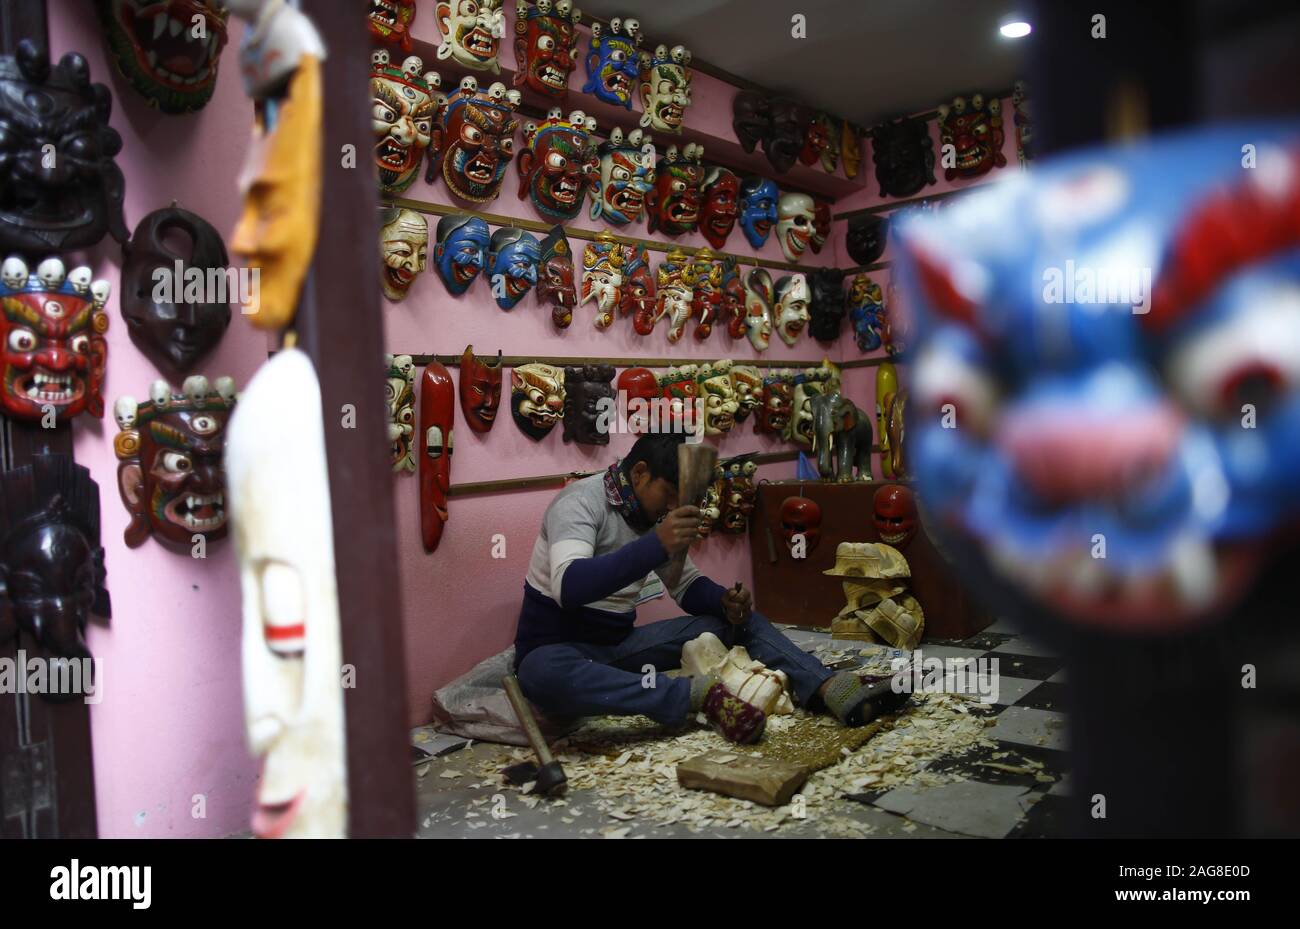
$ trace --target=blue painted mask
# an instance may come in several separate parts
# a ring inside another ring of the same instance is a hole
[[[740,211],[739,222],[746,237],[752,246],[757,249],[763,246],[777,220],[777,205],[779,197],[779,191],[774,181],[756,176],[749,176],[742,182],[740,190]]]
[[[1223,614],[1245,595],[1269,556],[1269,540],[1300,522],[1300,306],[1300,127],[1255,125],[1217,128],[1037,163],[1016,184],[977,193],[938,213],[904,219],[898,272],[907,306],[916,316],[905,450],[934,527],[956,564],[1001,602],[1024,602],[1025,614],[1113,632],[1179,635],[1200,618]],[[1242,139],[1253,143],[1257,164],[1243,171]]]
[[[537,282],[540,253],[540,245],[537,239],[527,231],[511,227],[505,227],[497,230],[491,237],[489,256],[489,273],[494,297],[499,307],[507,310],[512,309]]]
[[[484,268],[489,244],[489,227],[483,219],[462,214],[451,214],[443,217],[438,223],[434,259],[437,271],[450,293],[458,296],[464,293]]]
[[[631,110],[634,90],[640,83],[640,56],[638,48],[641,40],[638,21],[631,19],[623,20],[613,18],[607,31],[600,23],[593,24],[586,64],[587,81],[582,90],[607,103]]]
[[[865,274],[858,274],[853,279],[849,288],[848,303],[850,319],[854,329],[856,342],[861,351],[868,352],[878,349],[882,343],[883,311],[883,297],[881,287]]]

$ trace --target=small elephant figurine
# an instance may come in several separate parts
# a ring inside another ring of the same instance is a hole
[[[871,481],[870,457],[873,441],[873,433],[869,417],[850,400],[836,391],[816,395],[810,400],[814,433],[812,449],[817,453],[818,470],[823,479],[847,482],[855,480],[854,467],[857,471],[856,480]]]

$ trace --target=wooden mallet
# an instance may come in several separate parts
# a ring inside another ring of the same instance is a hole
[[[678,446],[678,499],[681,506],[699,505],[712,479],[717,460],[717,449],[702,443],[692,444],[688,442]],[[668,570],[663,579],[665,586],[672,589],[680,580],[688,550],[684,548],[672,556]]]

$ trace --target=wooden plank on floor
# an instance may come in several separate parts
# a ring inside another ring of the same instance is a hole
[[[770,806],[785,805],[808,777],[809,771],[805,767],[774,759],[761,758],[724,750],[713,750],[677,764],[677,777],[679,785],[685,788],[706,790]]]

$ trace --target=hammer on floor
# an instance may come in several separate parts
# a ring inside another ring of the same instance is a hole
[[[554,759],[538,726],[530,705],[522,693],[515,674],[507,674],[501,680],[512,707],[538,759],[538,766],[533,793],[549,796],[557,795],[564,792],[567,778],[560,763]],[[520,767],[516,765],[506,769],[507,777],[511,776],[509,772]]]

